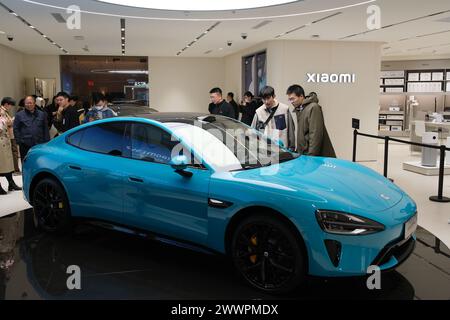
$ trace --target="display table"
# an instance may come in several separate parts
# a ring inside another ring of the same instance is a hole
[[[421,165],[421,161],[411,161],[407,162],[403,162],[403,169],[404,170],[424,175],[429,176],[438,176],[439,174],[439,162],[437,162],[436,167],[429,167],[423,166]],[[444,175],[450,175],[450,165],[446,164],[444,167]]]

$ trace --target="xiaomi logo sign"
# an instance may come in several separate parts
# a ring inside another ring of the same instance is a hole
[[[307,82],[310,83],[340,83],[344,84],[349,83],[355,83],[356,81],[356,75],[354,74],[347,73],[343,74],[313,73],[307,73]]]

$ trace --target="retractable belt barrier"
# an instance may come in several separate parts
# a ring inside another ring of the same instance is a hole
[[[438,196],[430,196],[429,199],[434,202],[446,203],[450,202],[450,198],[443,196],[444,173],[445,167],[445,159],[446,151],[450,151],[450,148],[448,148],[444,145],[439,146],[427,144],[405,141],[398,139],[392,138],[388,136],[380,136],[362,133],[361,133],[356,129],[354,129],[353,136],[353,154],[352,161],[356,163],[357,147],[357,137],[361,136],[380,140],[384,140],[384,176],[388,179],[388,167],[389,145],[389,141],[397,142],[399,143],[440,150],[439,178],[438,187]]]

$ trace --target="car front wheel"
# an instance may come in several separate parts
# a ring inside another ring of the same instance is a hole
[[[231,253],[234,264],[237,270],[244,279],[254,287],[269,293],[280,294],[287,293],[295,289],[302,284],[306,276],[306,259],[301,239],[288,225],[279,219],[271,216],[261,215],[256,215],[248,218],[240,223],[233,234],[231,246]]]
[[[46,178],[38,182],[33,192],[33,203],[35,218],[39,227],[41,227],[44,231],[52,233],[59,233],[69,229],[71,222],[71,217],[69,203],[64,189],[58,182],[50,178]]]

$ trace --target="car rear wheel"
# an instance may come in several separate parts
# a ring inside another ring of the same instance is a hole
[[[46,178],[38,182],[33,192],[33,203],[35,218],[39,227],[43,229],[44,231],[52,233],[59,233],[69,230],[71,225],[71,219],[70,208],[66,193],[60,183],[50,178]]]
[[[270,216],[258,215],[247,218],[239,224],[234,233],[232,238],[231,249],[232,259],[237,270],[244,279],[255,288],[271,293],[278,294],[287,293],[297,288],[304,280],[306,276],[306,259],[301,241],[292,229],[285,222]]]

